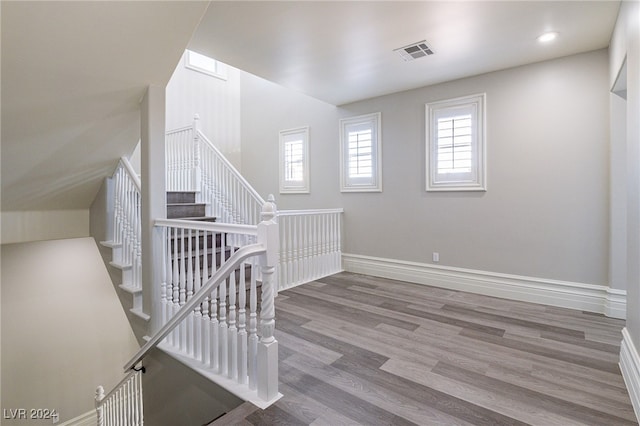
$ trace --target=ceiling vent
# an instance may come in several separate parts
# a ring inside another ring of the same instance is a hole
[[[404,61],[410,61],[431,55],[434,53],[430,47],[426,43],[426,39],[394,50],[396,52],[398,52]]]

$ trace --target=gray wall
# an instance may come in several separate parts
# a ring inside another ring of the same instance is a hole
[[[62,423],[94,409],[94,392],[99,384],[110,390],[123,376],[122,366],[139,347],[119,302],[93,238],[61,240],[3,245],[1,254],[2,308],[2,347],[1,386],[3,390],[1,404],[2,408],[40,408],[57,409]],[[44,421],[4,420],[2,424],[51,424],[51,420]]]
[[[555,60],[492,73],[372,99],[336,108],[248,75],[242,78],[242,153],[243,173],[261,194],[278,191],[277,159],[279,130],[304,125],[310,125],[311,195],[277,195],[279,208],[322,207],[345,207],[345,252],[387,258],[430,263],[433,252],[440,252],[440,264],[487,271],[594,284],[608,284],[608,177],[609,107],[607,50],[601,50]],[[426,193],[425,188],[424,103],[486,91],[487,111],[488,190],[484,193]],[[382,111],[383,193],[340,193],[338,175],[338,118]]]
[[[627,316],[626,327],[638,351],[640,351],[640,163],[638,159],[640,155],[640,110],[640,3],[633,1],[624,1],[622,3],[610,47],[609,76],[608,87],[612,88],[625,57],[627,62],[626,134],[626,157],[617,157],[617,163],[612,167],[619,167],[626,170],[627,181],[626,186],[626,222],[625,226],[627,237],[626,241]]]

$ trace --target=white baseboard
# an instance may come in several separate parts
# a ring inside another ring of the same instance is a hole
[[[489,272],[398,260],[343,253],[343,266],[345,271],[405,281],[415,283],[509,299],[531,302],[604,314],[610,317],[622,319],[626,319],[626,291],[613,289],[605,286]]]
[[[72,419],[60,424],[60,426],[95,426],[97,423],[97,418],[96,409],[90,411]]]
[[[640,356],[637,349],[632,340],[626,328],[625,327],[622,331],[623,338],[620,353],[620,367],[634,410],[637,418],[640,422]]]

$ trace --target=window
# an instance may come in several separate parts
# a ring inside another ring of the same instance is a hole
[[[186,50],[185,57],[185,67],[192,70],[197,71],[220,79],[227,80],[227,68],[226,64],[204,55],[188,50]]]
[[[280,193],[309,193],[309,176],[308,153],[309,131],[309,127],[304,127],[295,129],[285,130],[280,132]]]
[[[381,143],[381,112],[340,120],[341,162],[341,192],[382,192],[381,177],[380,149]]]
[[[426,150],[427,160],[426,187],[427,191],[486,191],[485,145],[484,122],[485,94],[465,97],[426,104],[426,130],[427,146]]]

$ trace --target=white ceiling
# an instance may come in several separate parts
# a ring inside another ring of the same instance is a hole
[[[111,173],[119,156],[131,154],[139,135],[138,102],[148,84],[165,85],[195,30],[190,47],[244,70],[337,105],[366,98],[565,55],[607,47],[618,11],[619,1],[521,2],[400,2],[396,1],[366,2],[216,2],[190,1],[128,1],[34,2],[2,0],[1,6],[1,110],[1,210],[88,209],[104,177]],[[426,39],[436,54],[413,62],[403,62],[393,49]],[[557,44],[545,46],[536,45],[535,37],[547,29],[561,32]]]
[[[212,2],[189,46],[193,50],[206,54],[236,67],[333,104],[339,105],[367,98],[563,56],[608,47],[619,6],[619,1],[496,1],[405,1],[243,2]],[[434,55],[411,62],[404,62],[394,49],[425,39],[434,51]],[[561,34],[556,43],[542,46],[535,39],[545,31],[556,31]]]

